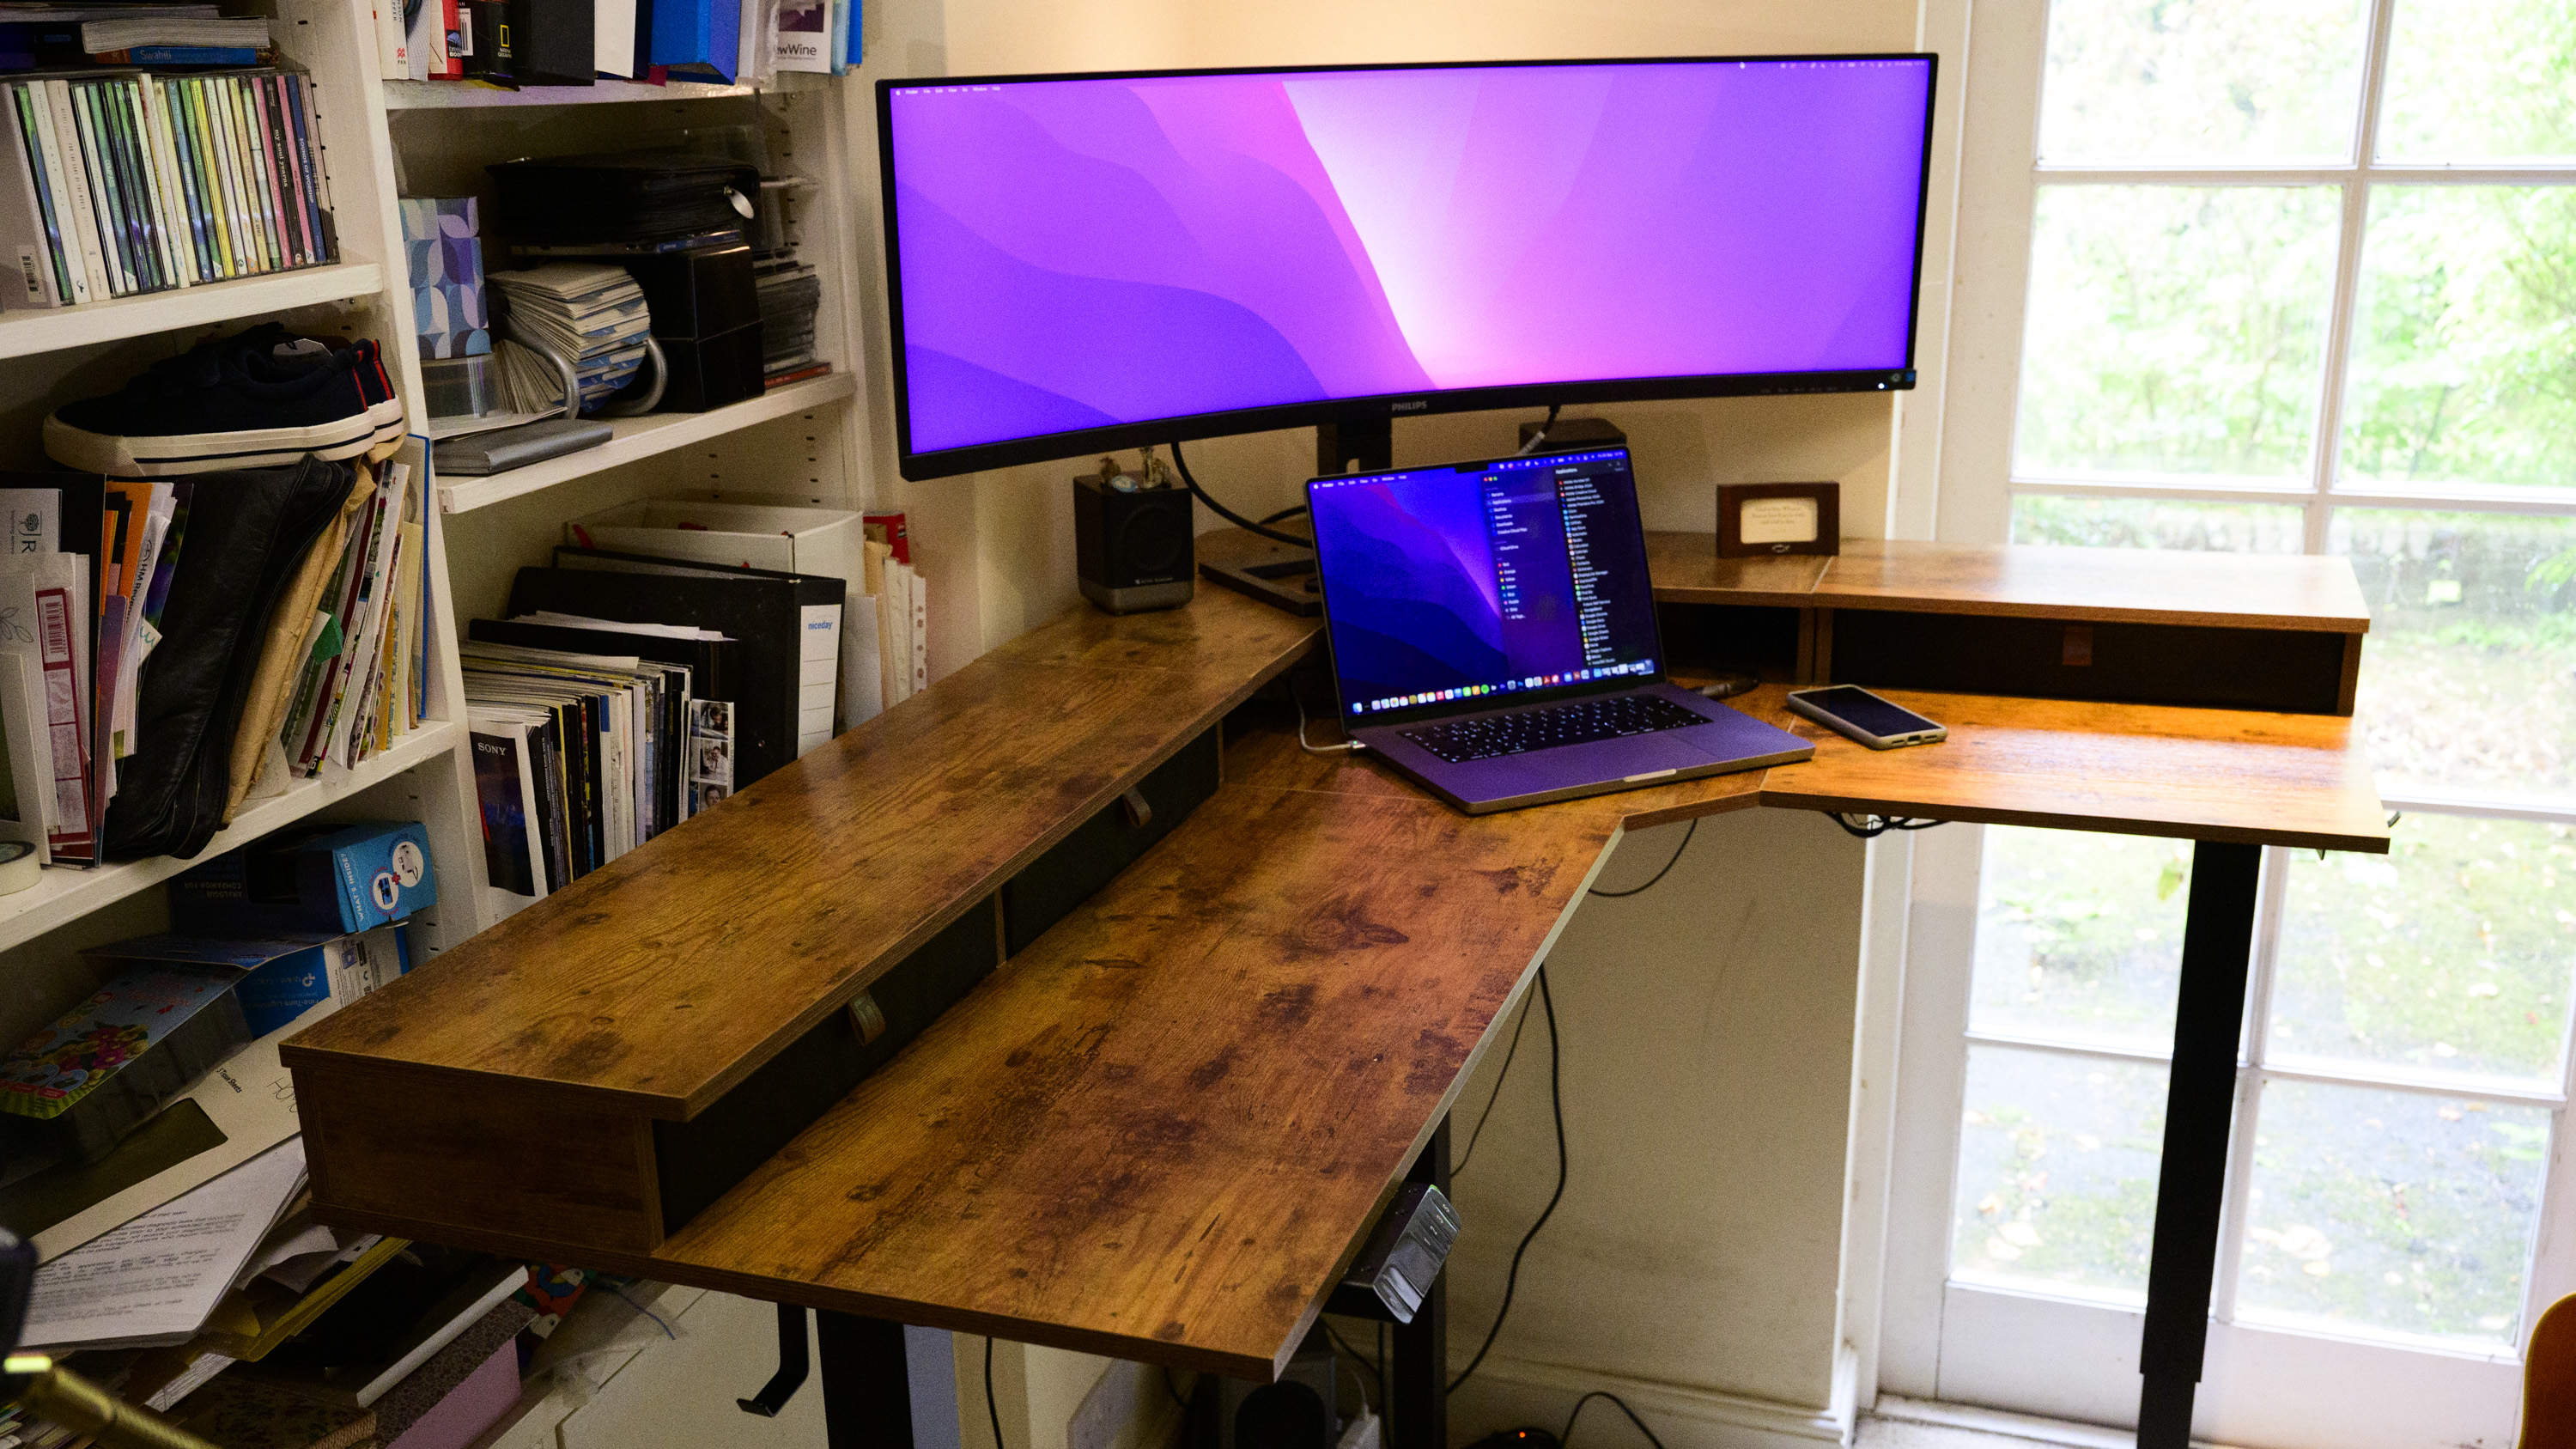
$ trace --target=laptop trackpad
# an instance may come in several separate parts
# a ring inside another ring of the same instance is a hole
[[[1663,731],[1563,746],[1507,758],[1534,772],[1544,772],[1558,785],[1615,782],[1646,774],[1704,767],[1712,757],[1708,751],[1695,748],[1679,737],[1687,731]]]

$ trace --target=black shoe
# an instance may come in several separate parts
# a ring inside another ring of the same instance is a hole
[[[370,397],[360,372],[383,379],[382,367],[355,347],[334,349],[312,339],[296,338],[271,325],[206,344],[149,369],[116,394],[65,405],[44,421],[46,454],[69,466],[114,476],[172,476],[234,468],[280,466],[308,455],[334,460],[354,457],[401,433],[401,408],[386,385],[381,398]]]

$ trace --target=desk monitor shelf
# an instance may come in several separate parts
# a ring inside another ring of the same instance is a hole
[[[1356,1244],[1424,1151],[1607,848],[1626,830],[1764,806],[2104,830],[2214,842],[2386,851],[2387,832],[2348,716],[1897,691],[1893,697],[1951,727],[1947,745],[1879,754],[1819,731],[1814,762],[1490,816],[1464,817],[1415,793],[1370,758],[1303,753],[1291,709],[1247,701],[1316,648],[1315,625],[1215,588],[1178,610],[1114,617],[1085,606],[991,652],[926,691],[290,1042],[320,1219],[921,1325],[1252,1378],[1272,1377],[1338,1285]],[[979,973],[907,1049],[866,1076],[729,1188],[667,1194],[658,1169],[722,1100],[935,937],[962,949],[977,932],[1008,968]],[[1007,909],[1028,869],[1066,846],[1087,859],[1127,790],[1170,787],[1169,834],[1123,861],[1047,930]],[[1872,580],[1835,597],[1829,580],[1767,568],[1721,582],[1700,535],[1686,536],[1698,575],[1656,576],[1662,603],[1759,607],[1939,612],[1938,600]],[[2194,621],[2359,638],[2348,571],[2314,611],[2194,609]],[[2016,611],[2081,622],[2084,602],[2052,586]],[[1770,682],[1727,706],[1780,724],[1784,686]],[[2168,1333],[2160,1383],[2186,1382],[2190,1344]],[[1315,1096],[1317,1060],[1348,1062],[1328,1105]],[[1210,534],[1208,556],[1259,554],[1245,535]],[[2215,1217],[2177,1212],[2174,1235],[2215,1238]],[[2160,1322],[2190,1322],[2190,1295],[2167,1295]],[[2095,623],[2172,604],[2097,604]]]

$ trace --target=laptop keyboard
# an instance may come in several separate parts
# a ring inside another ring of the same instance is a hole
[[[1447,763],[1461,763],[1568,745],[1706,724],[1707,718],[1657,695],[1614,695],[1482,717],[1437,722],[1398,731],[1401,735]]]

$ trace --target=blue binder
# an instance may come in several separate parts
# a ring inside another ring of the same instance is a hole
[[[668,68],[669,78],[733,83],[739,55],[740,0],[650,0],[650,62]]]

